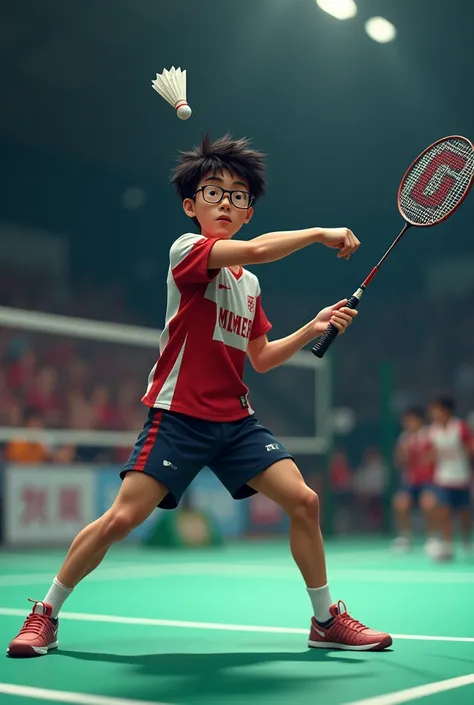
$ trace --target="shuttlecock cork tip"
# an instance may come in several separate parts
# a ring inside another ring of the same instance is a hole
[[[186,101],[180,101],[176,106],[176,111],[178,118],[182,120],[186,120],[190,118],[192,114],[192,110]]]

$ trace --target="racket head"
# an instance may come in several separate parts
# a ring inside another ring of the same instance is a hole
[[[398,190],[398,206],[400,214],[409,225],[420,227],[430,227],[441,223],[454,213],[466,197],[472,185],[474,176],[474,146],[470,140],[462,136],[452,135],[434,142],[417,157],[404,174]]]

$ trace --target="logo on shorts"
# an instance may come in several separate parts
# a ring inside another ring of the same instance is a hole
[[[163,460],[163,466],[172,468],[173,470],[177,470],[177,466],[173,464],[173,463],[168,460]]]
[[[254,311],[255,307],[255,296],[248,295],[248,305],[249,311],[252,313]]]
[[[275,450],[280,450],[280,446],[277,444],[269,444],[265,446],[267,451],[267,452]]]

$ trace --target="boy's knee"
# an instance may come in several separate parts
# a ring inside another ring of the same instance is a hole
[[[126,537],[136,526],[135,516],[133,510],[126,508],[121,508],[116,510],[112,510],[104,517],[103,528],[103,537],[107,543],[112,543],[120,540]]]
[[[406,492],[401,492],[396,494],[393,500],[393,505],[395,510],[402,512],[406,511],[410,508],[411,502],[410,497]]]
[[[306,490],[296,499],[293,507],[290,513],[292,518],[298,520],[308,523],[319,523],[319,508],[320,504],[318,495],[314,491],[307,487]]]

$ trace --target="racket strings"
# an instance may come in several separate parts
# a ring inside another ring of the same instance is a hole
[[[469,189],[474,172],[474,149],[468,140],[457,138],[448,138],[434,145],[418,158],[406,175],[400,189],[400,210],[408,222],[417,225],[433,225],[446,217],[455,209]]]

